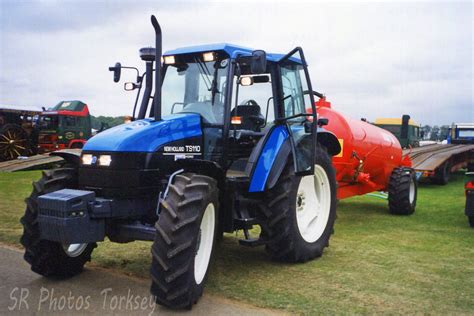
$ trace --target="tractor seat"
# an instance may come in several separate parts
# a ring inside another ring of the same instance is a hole
[[[260,132],[262,124],[266,121],[261,113],[260,106],[256,105],[237,105],[231,112],[231,117],[240,116],[242,122],[238,128],[240,130],[248,130],[258,132]]]

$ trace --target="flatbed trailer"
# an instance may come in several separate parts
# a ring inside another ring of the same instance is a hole
[[[37,169],[44,169],[50,167],[50,165],[62,162],[64,160],[58,155],[52,155],[48,153],[44,154],[40,154],[28,157],[24,157],[18,158],[10,161],[0,162],[0,172],[10,172],[30,170]],[[56,152],[76,153],[80,156],[81,149],[65,149]]]
[[[429,145],[403,150],[403,156],[408,155],[412,162],[412,165],[416,172],[418,179],[423,178],[428,178],[432,182],[438,184],[446,184],[449,180],[449,174],[467,166],[470,158],[470,154],[474,151],[474,144],[432,144]]]

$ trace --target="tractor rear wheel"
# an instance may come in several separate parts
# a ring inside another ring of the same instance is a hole
[[[24,216],[20,220],[24,228],[24,231],[20,241],[25,248],[24,258],[31,266],[32,271],[47,277],[58,277],[62,278],[71,277],[82,272],[84,264],[91,259],[91,254],[96,245],[95,243],[85,244],[76,244],[64,245],[60,243],[41,239],[37,220],[38,212],[38,205],[37,201],[38,197],[44,194],[67,188],[74,188],[77,184],[76,172],[74,168],[64,168],[52,170],[44,171],[41,179],[37,182],[33,182],[33,190],[30,196],[25,201],[27,205]]]
[[[0,159],[4,160],[8,160],[15,159],[19,156],[25,155],[28,152],[29,140],[28,136],[25,130],[22,129],[21,126],[14,124],[6,124],[0,131]]]
[[[388,197],[390,213],[398,215],[411,215],[415,211],[417,196],[417,183],[415,173],[411,168],[400,167],[393,170],[389,181],[388,190]]]
[[[156,303],[172,308],[191,308],[197,301],[202,294],[217,232],[217,225],[219,202],[219,195],[216,181],[209,177],[191,173],[185,173],[174,177],[174,183],[169,186],[169,192],[161,204],[161,212],[155,226],[157,232],[152,248],[152,258],[151,275],[152,281],[151,292],[156,298]]]
[[[325,247],[329,246],[329,241],[333,228],[336,216],[336,186],[335,173],[329,156],[325,150],[318,146],[316,150],[316,162],[314,174],[302,177],[294,175],[294,167],[291,161],[287,164],[274,188],[268,191],[261,206],[263,218],[261,238],[267,240],[266,248],[273,258],[280,261],[293,262],[303,262],[321,256]]]

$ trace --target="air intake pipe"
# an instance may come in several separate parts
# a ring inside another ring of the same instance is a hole
[[[142,100],[138,116],[138,119],[142,119],[145,118],[148,105],[150,100],[150,96],[153,88],[153,63],[155,60],[155,48],[143,48],[139,50],[140,54],[140,58],[146,62],[145,83],[145,89]]]
[[[155,16],[153,14],[151,17],[151,22],[154,28],[155,32],[155,47],[156,51],[155,58],[155,92],[153,100],[154,117],[155,121],[161,120],[161,96],[162,74],[161,58],[162,56],[162,33],[161,28]]]

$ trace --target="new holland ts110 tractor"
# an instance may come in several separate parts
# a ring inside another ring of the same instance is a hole
[[[330,157],[341,153],[341,141],[331,132],[323,128],[328,119],[317,117],[315,96],[322,96],[313,91],[303,51],[299,46],[285,55],[267,53],[227,44],[210,45],[178,49],[162,54],[161,28],[153,15],[151,20],[156,34],[156,48],[141,48],[140,55],[146,64],[146,72],[134,83],[125,83],[126,90],[138,89],[137,101],[141,95],[141,105],[133,122],[104,131],[88,140],[79,156],[69,153],[57,152],[67,163],[64,168],[44,172],[42,179],[35,183],[23,218],[24,232],[21,241],[26,249],[25,256],[33,271],[45,276],[68,277],[80,273],[98,242],[106,238],[121,243],[139,240],[152,240],[151,291],[159,304],[175,308],[190,308],[202,293],[216,238],[225,232],[244,231],[245,238],[239,241],[242,245],[253,246],[264,245],[274,259],[289,262],[303,262],[320,256],[328,245],[336,216],[336,175]],[[359,178],[371,181],[357,159],[358,172],[341,179],[354,188]],[[406,189],[397,194],[402,202],[393,207],[412,207]],[[410,172],[397,171],[396,181],[413,179]],[[252,238],[248,230],[259,224],[261,231],[259,238]],[[124,67],[118,63],[112,69],[116,83]],[[392,172],[392,164],[386,171]]]

